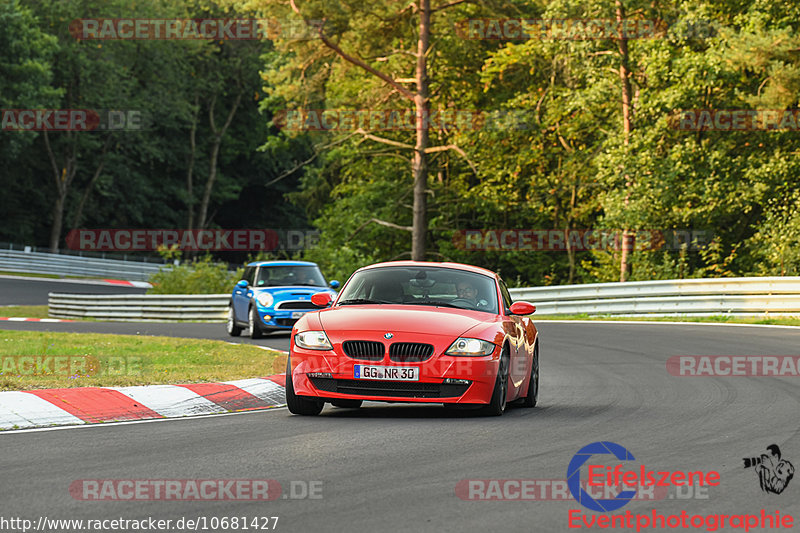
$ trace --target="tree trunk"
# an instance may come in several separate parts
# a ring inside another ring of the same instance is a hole
[[[577,182],[573,183],[571,196],[569,213],[567,214],[565,228],[565,235],[566,247],[568,258],[569,267],[568,280],[567,284],[571,285],[573,283],[576,269],[576,251],[572,248],[570,234],[572,224],[573,214],[575,212],[577,197],[577,192],[579,185]]]
[[[75,152],[74,132],[65,132],[68,143],[67,153],[65,156],[65,165],[60,169],[56,161],[55,153],[52,150],[46,130],[43,135],[47,153],[52,169],[56,187],[56,201],[53,207],[52,215],[53,219],[49,241],[49,245],[51,253],[55,253],[59,251],[60,240],[63,224],[64,208],[69,187],[75,175],[77,167]]]
[[[190,149],[189,160],[187,166],[187,208],[188,212],[187,229],[193,229],[194,221],[193,171],[195,163],[196,153],[196,135],[199,111],[199,94],[195,94],[194,103],[195,108],[192,119],[192,124],[190,132]]]
[[[112,139],[111,135],[108,135],[104,144],[100,157],[100,162],[97,168],[85,190],[78,205],[75,213],[73,217],[71,228],[76,230],[81,222],[83,211],[87,200],[92,191],[97,180],[102,173],[105,163],[105,155]]]
[[[52,211],[53,221],[51,228],[50,241],[49,245],[50,249],[50,253],[57,253],[59,249],[61,231],[63,222],[64,207],[66,195],[66,191],[59,191],[57,198]]]
[[[632,93],[630,80],[629,55],[627,40],[623,33],[618,41],[618,48],[620,56],[620,65],[619,72],[622,88],[623,143],[626,147],[629,143],[629,138],[632,127],[631,109]],[[626,282],[628,271],[628,260],[629,248],[633,249],[632,236],[627,228],[623,228],[620,270],[620,282]],[[621,0],[616,0],[616,20],[620,25],[624,23],[625,13]],[[626,195],[624,201],[626,208],[629,204],[631,180],[626,172],[625,179]]]
[[[213,141],[209,165],[209,174],[206,183],[200,209],[197,220],[197,229],[204,229],[207,224],[207,215],[210,199],[217,173],[218,154],[222,140],[240,104],[242,96],[241,90],[237,96],[233,105],[223,126],[219,129],[216,128],[214,117],[214,111],[216,96],[212,100],[209,110],[209,118],[210,126],[213,136]]]
[[[419,33],[416,68],[416,84],[417,90],[414,98],[416,117],[416,139],[414,155],[412,164],[413,184],[412,261],[424,261],[426,254],[426,245],[427,223],[426,217],[427,205],[427,155],[425,151],[429,145],[429,81],[427,73],[427,56],[430,40],[430,0],[419,0]]]

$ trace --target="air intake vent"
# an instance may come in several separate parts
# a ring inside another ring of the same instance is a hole
[[[356,359],[375,361],[383,360],[385,349],[383,343],[372,341],[345,341],[342,345],[344,353],[351,358]]]
[[[425,361],[433,355],[434,349],[433,345],[418,343],[399,343],[393,343],[390,347],[390,360],[398,362],[418,362]]]

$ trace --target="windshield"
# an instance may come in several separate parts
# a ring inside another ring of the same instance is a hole
[[[326,287],[327,283],[316,265],[310,266],[263,266],[259,268],[255,283],[255,287],[276,286],[311,286]]]
[[[491,277],[462,270],[437,267],[379,267],[356,272],[346,285],[337,301],[337,305],[370,304],[374,305],[389,304],[442,306],[498,313],[498,301],[495,281]]]

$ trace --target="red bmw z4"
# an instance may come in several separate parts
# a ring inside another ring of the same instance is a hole
[[[536,311],[532,303],[512,301],[505,283],[496,273],[477,267],[454,263],[400,261],[370,265],[354,272],[333,302],[328,292],[312,295],[312,302],[323,309],[305,314],[293,327],[286,376],[286,403],[291,414],[318,415],[326,402],[338,407],[359,408],[364,400],[391,402],[435,403],[478,408],[483,414],[501,416],[509,403],[514,402],[528,408],[537,404],[539,385],[538,333],[529,315]]]

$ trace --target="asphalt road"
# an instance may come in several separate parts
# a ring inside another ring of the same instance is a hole
[[[84,281],[80,282],[46,278],[0,276],[0,306],[7,305],[48,305],[48,293],[55,292],[78,294],[144,294],[147,289],[97,282],[93,283]]]
[[[458,482],[473,479],[564,479],[569,461],[582,446],[605,439],[624,445],[647,470],[719,471],[722,484],[708,488],[704,499],[664,499],[656,502],[632,501],[619,511],[699,514],[779,512],[800,518],[800,481],[795,479],[781,495],[762,493],[754,469],[743,469],[742,457],[759,456],[770,443],[780,444],[784,458],[800,465],[798,378],[750,377],[676,377],[666,373],[665,362],[672,355],[798,355],[799,330],[765,328],[655,325],[541,323],[540,327],[542,386],[540,406],[534,409],[513,409],[501,418],[476,418],[469,412],[445,410],[439,407],[369,404],[357,411],[326,407],[319,418],[292,417],[283,409],[224,416],[0,435],[2,517],[100,519],[153,517],[159,519],[279,516],[276,531],[438,531],[567,531],[570,509],[597,516],[574,501],[464,501],[455,494]],[[322,482],[321,499],[279,499],[270,502],[80,501],[69,495],[69,484],[82,479],[217,479],[275,479],[283,484],[285,495],[291,482]]]

